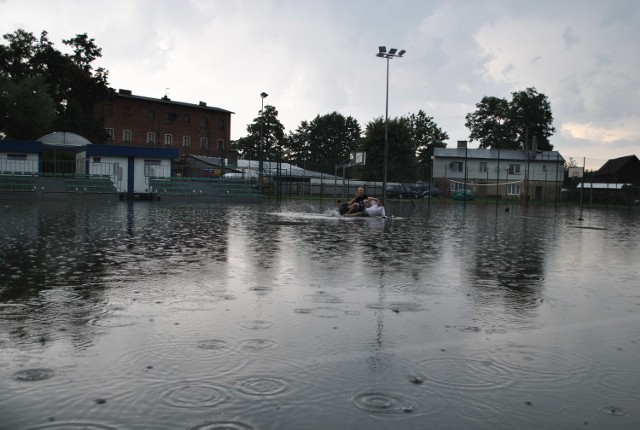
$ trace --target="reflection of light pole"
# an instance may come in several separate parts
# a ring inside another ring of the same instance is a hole
[[[434,184],[433,186],[434,174],[434,170],[435,158],[437,158],[433,155],[430,157],[431,161],[431,175],[428,191],[428,207],[430,210],[431,200],[433,196],[433,190]]]
[[[220,139],[218,141],[218,150],[220,154],[221,164],[220,162],[221,168],[221,177],[224,177],[225,163],[225,151],[224,140]]]
[[[401,57],[405,54],[406,50],[400,50],[396,55],[397,49],[392,47],[387,53],[386,46],[379,46],[379,53],[375,56],[387,59],[386,88],[386,98],[385,121],[385,131],[384,154],[383,177],[383,199],[386,200],[386,194],[388,154],[388,107],[389,85],[389,60],[395,57]]]
[[[545,176],[544,181],[543,196],[543,200],[546,204],[547,185],[547,166],[543,164],[544,178]]]
[[[265,92],[260,93],[261,101],[261,110],[260,112],[261,116],[260,123],[261,121],[260,133],[260,137],[259,160],[259,185],[261,191],[263,187],[263,145],[264,141],[263,136],[264,114],[264,99],[269,95]]]
[[[429,158],[431,158],[431,171],[430,188],[429,192],[431,197],[431,188],[433,187],[434,173],[434,169],[435,161],[436,157],[433,155]]]
[[[505,167],[506,174],[505,187],[505,196],[508,200],[509,193],[508,195],[508,188],[509,184],[508,181],[509,167]]]

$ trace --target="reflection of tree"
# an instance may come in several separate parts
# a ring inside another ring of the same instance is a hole
[[[476,230],[473,237],[467,236],[475,232],[466,231],[467,235],[464,242],[465,254],[469,253],[475,259],[469,278],[474,288],[474,297],[481,302],[480,306],[488,306],[494,308],[500,303],[504,305],[506,312],[527,319],[538,306],[541,301],[544,276],[544,243],[548,230],[541,225],[531,226],[531,220],[524,217],[518,218],[509,217],[505,219],[497,219],[494,225],[486,225],[482,230]]]
[[[4,242],[0,251],[0,332],[10,333],[16,339],[29,342],[37,340],[46,346],[49,341],[64,337],[69,339],[78,347],[92,343],[93,331],[87,324],[110,312],[107,292],[149,277],[160,276],[170,270],[187,270],[191,264],[196,271],[209,261],[227,261],[227,230],[225,208],[217,208],[215,213],[210,208],[193,206],[129,205],[84,202],[62,203],[29,202],[22,205],[16,205],[10,213],[4,212],[0,221],[0,229]]]

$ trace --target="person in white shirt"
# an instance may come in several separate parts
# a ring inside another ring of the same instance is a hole
[[[386,217],[385,209],[383,205],[383,201],[379,199],[372,197],[368,197],[364,202],[364,211],[352,213],[345,216],[373,216]]]

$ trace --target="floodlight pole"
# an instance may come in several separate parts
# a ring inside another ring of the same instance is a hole
[[[396,55],[397,49],[392,47],[389,51],[386,50],[386,46],[379,46],[379,52],[375,56],[387,59],[386,80],[386,95],[385,118],[385,137],[384,148],[383,171],[383,200],[386,200],[388,160],[388,111],[389,89],[389,60],[395,57],[402,58],[402,57],[406,51],[401,49]]]
[[[263,153],[264,139],[263,135],[264,117],[264,99],[269,95],[265,92],[260,93],[261,100],[260,123],[260,132],[259,155],[259,170],[258,174],[259,178],[259,188],[261,192],[263,189]]]

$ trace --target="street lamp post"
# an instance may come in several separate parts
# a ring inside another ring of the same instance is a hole
[[[386,50],[386,46],[379,46],[379,52],[375,56],[387,59],[386,82],[386,97],[385,120],[385,134],[383,168],[383,199],[386,200],[387,176],[388,152],[388,109],[389,87],[389,60],[396,57],[400,58],[407,52],[401,49],[398,53],[396,48],[392,48],[388,51]]]
[[[261,122],[260,129],[259,166],[259,170],[258,174],[259,178],[259,188],[262,192],[263,186],[263,152],[264,140],[263,136],[264,116],[264,100],[268,95],[265,91],[260,94],[261,99],[260,124]]]

